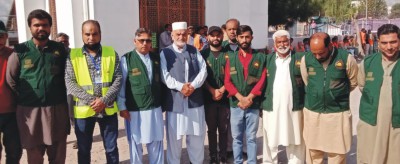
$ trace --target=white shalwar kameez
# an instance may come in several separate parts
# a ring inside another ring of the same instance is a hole
[[[302,111],[292,111],[293,105],[292,82],[290,76],[290,68],[291,57],[290,53],[286,58],[280,58],[276,53],[276,68],[275,79],[273,85],[273,111],[263,111],[263,136],[264,140],[263,145],[263,163],[278,163],[278,145],[286,146],[286,150],[288,161],[288,163],[295,163],[297,164],[304,163],[305,151],[304,143],[302,137]]]
[[[182,113],[168,112],[166,114],[167,120],[166,118],[167,144],[167,163],[171,164],[175,164],[180,163],[182,144],[182,139],[185,134],[186,136],[186,144],[189,156],[191,163],[196,164],[202,164],[204,159],[204,142],[206,130],[205,114],[204,109],[204,105],[196,108],[188,108],[188,100],[189,99],[185,98],[184,105],[184,109]],[[171,76],[167,69],[167,65],[165,57],[163,52],[160,53],[161,61],[162,79],[169,89],[173,89],[181,91],[182,87],[184,83],[178,82],[175,78]],[[207,76],[206,64],[201,55],[197,50],[197,58],[199,65],[200,70],[198,74],[191,84],[195,89],[200,88],[203,84]],[[189,68],[188,64],[185,60],[185,79],[188,83]],[[182,49],[180,51],[174,43],[172,46],[176,52],[182,52],[186,51],[186,46]]]
[[[143,151],[142,144],[146,144],[149,156],[149,162],[156,164],[162,164],[164,161],[164,155],[163,140],[164,126],[161,107],[156,107],[158,108],[140,111],[130,111],[130,121],[125,120],[125,127],[127,135],[130,151],[130,163],[141,164],[142,160]],[[126,88],[131,86],[126,86],[126,82],[128,73],[126,59],[124,55],[121,59],[121,66],[123,77],[123,82],[118,97],[117,103],[119,109],[122,110],[127,109],[125,104],[126,100],[125,94]],[[152,82],[153,73],[151,60],[149,54],[143,55],[137,52],[145,66],[146,66],[149,77],[149,81]]]

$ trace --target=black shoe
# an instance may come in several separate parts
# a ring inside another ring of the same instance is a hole
[[[208,163],[213,164],[219,164],[217,157],[213,156],[215,157],[210,157],[210,162]]]

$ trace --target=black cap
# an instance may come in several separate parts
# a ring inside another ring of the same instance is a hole
[[[7,33],[7,32],[4,22],[0,20],[0,33]]]
[[[209,27],[207,35],[208,34],[209,36],[212,32],[216,31],[222,34],[222,29],[220,27],[216,26],[212,26],[210,27]]]

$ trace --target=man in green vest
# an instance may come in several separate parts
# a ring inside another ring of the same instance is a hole
[[[230,19],[228,19],[225,24],[226,28],[225,32],[227,33],[228,38],[229,39],[222,42],[222,48],[228,51],[229,52],[235,52],[239,50],[239,46],[237,42],[237,36],[236,32],[240,25],[240,24],[239,20],[232,18]],[[232,145],[233,140],[230,126],[230,122],[229,124],[228,131],[227,151],[227,156],[229,157],[233,156],[233,152]],[[246,143],[244,143],[243,146],[243,152],[246,152],[245,146],[246,148]],[[246,137],[244,135],[244,141]]]
[[[46,11],[39,9],[29,13],[27,21],[32,35],[32,39],[14,46],[15,53],[10,56],[8,61],[7,76],[7,82],[16,95],[17,106],[16,113],[17,120],[22,147],[26,149],[27,157],[27,163],[44,163],[43,152],[47,152],[49,163],[65,163],[66,155],[66,141],[70,126],[68,116],[68,111],[66,99],[66,89],[64,79],[64,72],[67,53],[63,45],[54,41],[49,40],[50,31],[52,24],[52,18]]]
[[[78,146],[78,163],[91,163],[90,153],[93,139],[93,132],[96,121],[99,123],[101,133],[106,153],[107,164],[115,164],[119,163],[119,159],[117,143],[118,133],[118,124],[117,115],[118,109],[115,101],[120,89],[122,77],[120,68],[118,55],[112,47],[100,45],[101,37],[101,33],[100,24],[94,20],[88,20],[82,23],[82,38],[85,45],[81,48],[71,49],[70,55],[66,63],[65,80],[69,94],[74,96],[75,133],[77,138]]]
[[[244,25],[240,25],[237,31],[237,39],[240,47],[239,51],[230,53],[227,57],[225,68],[224,86],[228,92],[228,96],[230,99],[230,119],[233,142],[233,147],[234,163],[243,163],[243,158],[242,154],[243,142],[247,142],[247,163],[256,163],[257,159],[257,150],[256,135],[258,128],[260,103],[260,98],[264,85],[266,75],[265,62],[265,54],[259,53],[251,48],[251,42],[253,38],[253,32],[250,26]],[[243,141],[243,136],[246,135],[246,141]]]
[[[304,98],[304,83],[303,83],[300,71],[300,63],[303,53],[296,54],[291,50],[290,41],[290,35],[288,31],[284,30],[278,30],[273,34],[274,46],[276,52],[268,55],[266,60],[267,78],[265,93],[263,99],[262,105],[263,111],[263,163],[278,163],[278,146],[281,145],[286,147],[286,152],[289,163],[299,164],[304,163],[305,157],[305,148],[302,134]]]
[[[229,126],[229,101],[227,97],[226,90],[224,86],[224,69],[227,55],[228,55],[227,51],[221,47],[223,37],[223,33],[221,28],[216,26],[210,26],[207,37],[209,47],[201,51],[202,56],[207,63],[207,73],[208,75],[206,81],[203,86],[206,90],[204,94],[205,106],[206,121],[208,128],[209,153],[210,155],[210,163],[226,163],[227,157],[226,151],[227,143],[227,133]],[[220,148],[218,153],[217,146]],[[218,138],[217,135],[217,128],[218,130]]]
[[[362,92],[359,111],[360,119],[357,126],[357,163],[363,164],[388,163],[398,163],[400,160],[400,111],[400,64],[398,62],[400,54],[400,30],[398,26],[391,24],[383,24],[377,31],[379,52],[366,57],[360,65],[360,69],[358,76],[359,87]]]
[[[237,36],[236,32],[240,25],[240,22],[236,19],[232,18],[232,19],[227,20],[225,26],[226,24],[226,32],[228,36],[229,39],[225,41],[222,42],[222,46],[223,48],[229,50],[227,51],[235,52],[239,50],[239,46],[237,42]]]
[[[118,107],[120,111],[120,116],[125,119],[125,126],[129,145],[130,155],[130,163],[142,163],[143,149],[141,144],[146,144],[147,149],[149,156],[149,163],[156,164],[160,164],[164,163],[164,149],[163,145],[164,129],[163,117],[160,103],[162,98],[161,90],[160,71],[160,67],[159,54],[150,53],[151,43],[151,33],[148,29],[140,28],[136,31],[134,40],[135,48],[134,50],[127,53],[121,58],[121,66],[123,77],[121,89],[118,96]]]
[[[305,85],[305,100],[303,113],[304,115],[304,125],[303,136],[305,141],[307,158],[307,163],[322,163],[325,152],[328,156],[328,163],[346,163],[346,154],[350,149],[352,136],[351,125],[351,114],[349,104],[349,97],[350,93],[357,85],[357,74],[358,68],[355,59],[345,50],[335,48],[331,45],[329,34],[322,33],[316,33],[311,36],[310,43],[311,53],[307,53],[302,59],[300,67],[303,80]]]

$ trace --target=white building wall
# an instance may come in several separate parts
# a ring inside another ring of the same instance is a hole
[[[139,20],[139,0],[119,0],[118,2],[107,0],[56,0],[58,32],[64,32],[70,35],[70,43],[72,48],[81,47],[83,44],[81,37],[81,26],[82,22],[88,19],[94,19],[100,22],[102,33],[102,44],[105,45],[113,46],[120,55],[133,49],[133,39],[135,30],[140,27]],[[264,48],[267,43],[268,27],[268,1],[262,0],[205,0],[205,24],[209,26],[215,25],[220,26],[225,23],[228,18],[236,18],[243,24],[251,26],[254,33],[254,37],[252,45],[253,48]],[[31,35],[26,20],[28,13],[35,9],[43,9],[48,11],[48,7],[47,0],[16,0],[18,31],[19,41],[23,42],[31,38]]]
[[[56,1],[57,21],[57,28],[58,32],[62,32],[67,34],[70,38],[70,47],[73,48],[80,47],[75,45],[81,42],[81,23],[83,20],[84,11],[82,6],[84,1],[80,0],[58,0]]]
[[[139,28],[139,0],[120,0],[116,1],[104,0],[95,0],[95,3],[93,3],[93,14],[94,19],[98,20],[101,26],[102,36],[102,44],[114,47],[117,52],[121,55],[133,49],[133,40],[135,31]]]
[[[252,29],[254,38],[252,42],[252,48],[258,49],[265,48],[268,42],[267,35],[268,37],[268,1],[264,0],[249,0],[245,1],[241,0],[205,0],[205,24],[209,26],[215,25],[220,26],[225,23],[227,19],[234,18],[238,19],[242,25],[249,25]]]
[[[19,42],[24,42],[31,39],[32,36],[27,22],[27,18],[30,12],[36,9],[42,9],[48,11],[48,4],[46,0],[15,0],[16,10],[18,29],[18,34]]]
[[[82,22],[88,19],[94,19],[99,21],[102,33],[102,39],[101,43],[104,45],[113,46],[117,52],[121,55],[133,49],[133,41],[134,33],[139,26],[139,0],[119,0],[118,2],[107,0],[57,0],[56,3],[58,32],[64,32],[70,36],[70,48],[82,47],[83,43],[81,35],[81,28]],[[28,26],[26,20],[27,17],[30,12],[35,9],[43,9],[48,11],[48,7],[47,0],[16,0],[16,4],[18,25],[18,33],[19,41],[23,42],[31,38],[31,34]]]

